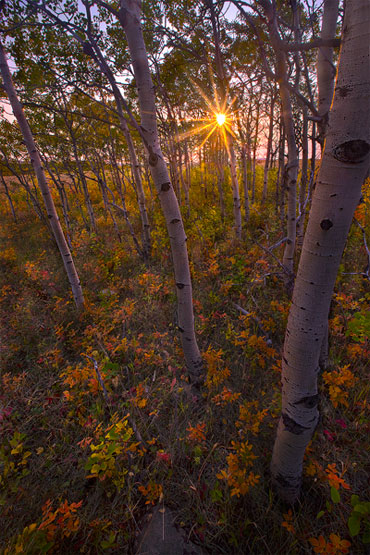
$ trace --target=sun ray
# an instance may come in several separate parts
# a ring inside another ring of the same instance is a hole
[[[203,131],[204,131],[208,128],[214,125],[214,123],[208,121],[207,119],[208,123],[199,127],[193,128],[180,134],[178,137],[179,142],[180,141],[192,136],[199,134]]]
[[[217,126],[213,126],[213,127],[208,134],[205,139],[204,139],[199,147],[200,149],[204,144],[209,138],[217,129]]]
[[[218,94],[214,78],[212,74],[210,65],[210,80],[214,99],[209,98],[202,88],[194,79],[190,79],[193,87],[199,94],[203,100],[209,112],[209,117],[199,118],[193,121],[205,123],[183,132],[178,135],[177,141],[181,141],[189,137],[200,135],[204,133],[205,135],[197,149],[201,148],[205,143],[216,131],[221,138],[227,150],[229,150],[228,143],[228,134],[236,139],[236,136],[232,128],[233,124],[233,119],[236,114],[233,108],[236,98],[235,96],[228,102],[228,90],[223,97],[223,103],[220,102],[220,95]],[[189,122],[190,120],[184,118],[183,122]]]

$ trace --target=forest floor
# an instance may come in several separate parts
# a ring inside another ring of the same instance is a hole
[[[228,198],[226,223],[221,223],[215,186],[200,187],[199,174],[191,191],[191,213],[185,220],[192,273],[196,328],[206,366],[205,385],[195,394],[189,386],[176,327],[176,302],[169,244],[157,200],[152,198],[150,212],[153,242],[152,260],[147,266],[139,260],[121,221],[122,243],[114,234],[94,184],[90,185],[99,234],[90,234],[76,222],[72,236],[73,253],[86,299],[86,311],[76,314],[56,248],[42,223],[27,205],[21,188],[13,198],[18,222],[14,222],[4,196],[0,206],[1,389],[0,394],[0,547],[3,553],[135,553],[139,534],[151,506],[168,506],[187,538],[208,554],[257,554],[364,553],[370,539],[368,474],[369,402],[368,364],[370,352],[369,280],[361,274],[368,261],[360,228],[353,224],[336,285],[330,316],[330,365],[320,378],[320,421],[306,456],[301,499],[292,509],[276,499],[270,487],[269,465],[281,404],[280,381],[282,347],[290,302],[278,262],[283,246],[269,253],[265,249],[283,237],[283,226],[272,204],[254,205],[241,242],[233,240],[231,194]],[[355,214],[363,226],[370,223],[370,203],[368,195]]]

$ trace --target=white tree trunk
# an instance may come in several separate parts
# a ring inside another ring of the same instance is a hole
[[[273,120],[275,100],[275,96],[274,93],[271,97],[270,111],[269,116],[269,130],[267,148],[266,153],[266,157],[264,167],[263,193],[262,196],[262,203],[265,203],[267,201],[268,189],[268,172],[270,163],[270,159],[272,147],[273,133]]]
[[[284,266],[291,276],[293,276],[294,270],[294,258],[296,239],[296,195],[298,171],[299,167],[298,155],[294,130],[294,125],[291,100],[289,92],[287,88],[284,84],[286,77],[286,67],[285,54],[280,53],[281,59],[281,67],[284,67],[284,73],[285,79],[279,82],[279,87],[282,105],[282,113],[286,136],[288,148],[287,181],[287,192],[288,196],[287,211],[287,239],[284,250],[283,259]]]
[[[288,79],[286,54],[281,48],[281,41],[276,12],[276,5],[268,0],[259,0],[259,4],[263,7],[268,22],[269,36],[276,58],[276,64],[282,109],[282,115],[288,147],[288,162],[286,170],[287,176],[287,191],[288,195],[287,218],[287,239],[285,246],[283,257],[283,263],[287,271],[287,277],[286,282],[288,286],[292,281],[294,273],[294,258],[296,239],[296,195],[298,171],[299,167],[298,154],[295,136],[292,104],[289,90],[287,86]]]
[[[178,302],[178,328],[180,332],[185,359],[190,379],[194,382],[201,381],[203,365],[195,334],[192,295],[192,287],[184,227],[178,203],[160,147],[157,127],[155,97],[141,25],[141,4],[139,0],[121,0],[119,14],[120,22],[125,32],[132,60],[138,94],[141,119],[141,129],[145,140],[145,144],[149,157],[149,164],[152,177],[158,193],[165,218],[171,246]]]
[[[304,452],[318,422],[318,402],[317,379],[322,341],[325,334],[331,299],[337,273],[353,215],[361,195],[361,187],[368,173],[370,161],[370,113],[369,109],[370,79],[369,46],[370,40],[370,4],[368,0],[347,0],[342,39],[342,47],[334,100],[329,119],[326,143],[303,245],[286,332],[282,368],[283,397],[282,402],[282,412],[273,453],[271,467],[273,480],[281,497],[290,502],[295,501],[299,493]]]
[[[318,124],[319,132],[319,139],[322,145],[324,140],[330,107],[333,99],[335,78],[335,67],[333,64],[333,47],[320,47],[318,52],[317,65],[317,74],[318,92],[319,96],[318,101],[318,113],[324,119]],[[321,34],[321,39],[327,40],[335,38],[338,13],[339,0],[324,0]]]
[[[237,173],[237,168],[234,148],[233,145],[233,140],[229,133],[225,130],[227,137],[227,147],[228,159],[230,170],[232,188],[233,198],[233,208],[234,218],[235,234],[237,239],[241,239],[242,235],[242,229],[241,206],[239,188]]]
[[[37,179],[44,201],[51,228],[61,255],[77,308],[82,309],[84,305],[84,300],[81,286],[71,253],[64,235],[51,193],[49,189],[39,153],[27,120],[24,113],[22,105],[17,96],[9,69],[5,52],[2,44],[0,41],[0,69],[3,81],[3,85],[9,99],[14,115],[17,120],[35,172]]]

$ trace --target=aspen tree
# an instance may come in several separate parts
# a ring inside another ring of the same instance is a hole
[[[267,20],[270,40],[276,57],[276,62],[279,90],[280,94],[283,118],[288,148],[287,179],[288,204],[287,209],[287,240],[285,244],[283,259],[283,263],[288,273],[293,277],[294,267],[294,258],[296,239],[296,195],[298,171],[299,167],[298,154],[294,128],[292,104],[290,92],[287,86],[288,79],[287,58],[286,54],[281,47],[281,41],[275,4],[270,2],[270,0],[259,0],[259,3],[263,9]]]
[[[321,119],[318,123],[319,135],[319,141],[323,146],[328,118],[328,115],[333,97],[335,77],[335,68],[333,64],[333,47],[327,46],[320,46],[318,53],[317,64],[318,102],[318,111]],[[335,38],[338,14],[339,0],[324,0],[322,21],[321,36],[323,40]]]
[[[267,199],[268,189],[268,173],[271,153],[272,147],[273,134],[274,112],[275,101],[276,99],[274,92],[271,96],[270,110],[269,115],[269,128],[266,155],[264,167],[263,190],[262,199],[262,203],[265,203]]]
[[[51,193],[48,186],[40,155],[36,145],[29,125],[24,113],[22,105],[17,96],[12,79],[3,45],[0,40],[0,70],[3,81],[3,86],[8,96],[15,117],[18,123],[36,175],[37,179],[44,201],[50,225],[56,242],[61,255],[77,308],[82,309],[84,305],[84,300],[81,285],[73,259],[61,226]]]
[[[157,126],[155,96],[141,24],[141,2],[137,0],[120,0],[119,19],[126,36],[132,61],[138,95],[141,120],[141,129],[144,142],[149,158],[149,165],[154,184],[158,193],[165,218],[171,246],[178,302],[177,307],[178,328],[180,332],[183,350],[188,371],[191,381],[200,382],[203,365],[195,334],[192,294],[192,288],[185,232],[181,214],[176,196],[160,146]]]
[[[317,381],[320,351],[325,333],[332,294],[342,254],[355,209],[361,197],[361,187],[368,174],[370,161],[370,112],[369,108],[370,80],[369,46],[370,40],[370,4],[368,0],[347,0],[342,37],[342,46],[333,104],[329,116],[326,142],[304,240],[286,332],[282,365],[282,411],[273,452],[271,467],[273,481],[281,497],[289,502],[294,502],[299,495],[304,454],[319,419]]]

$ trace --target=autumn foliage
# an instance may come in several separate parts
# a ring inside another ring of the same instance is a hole
[[[196,323],[206,365],[205,383],[200,395],[189,389],[173,315],[174,296],[164,223],[157,218],[153,242],[153,258],[149,268],[141,264],[133,250],[123,246],[110,232],[110,223],[98,217],[99,234],[87,234],[82,227],[75,230],[72,243],[82,276],[87,305],[84,313],[76,316],[72,299],[47,235],[28,210],[23,192],[17,193],[18,224],[12,223],[6,205],[1,206],[1,217],[8,222],[1,232],[1,323],[2,343],[0,481],[4,553],[75,552],[132,552],[136,535],[136,523],[150,505],[165,502],[178,511],[179,521],[211,552],[217,552],[216,543],[226,552],[276,553],[276,545],[284,545],[283,553],[295,553],[293,546],[301,545],[299,553],[360,553],[368,537],[368,517],[365,493],[368,400],[366,369],[369,351],[367,330],[369,296],[361,277],[346,276],[346,270],[359,263],[355,258],[363,237],[353,226],[338,283],[330,317],[332,364],[322,375],[321,398],[323,417],[305,460],[306,493],[302,504],[288,510],[274,501],[268,488],[268,463],[280,406],[280,358],[289,300],[281,281],[275,278],[276,263],[248,237],[237,245],[201,198],[205,191],[195,182],[199,195],[197,230],[188,219],[187,224],[194,284]],[[263,233],[278,236],[280,227],[253,208]],[[351,497],[358,495],[357,504],[351,506]],[[96,210],[102,209],[96,193]],[[234,307],[241,305],[248,315]]]

